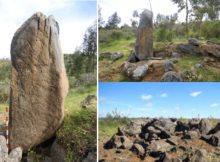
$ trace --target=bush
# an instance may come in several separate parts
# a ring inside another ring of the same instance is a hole
[[[156,39],[158,42],[167,41],[171,42],[173,37],[173,35],[172,31],[169,31],[169,29],[162,27],[160,29],[159,27],[156,31],[155,35]]]
[[[219,38],[220,36],[220,21],[206,21],[208,22],[204,22],[201,26],[201,36],[205,37],[206,38]]]

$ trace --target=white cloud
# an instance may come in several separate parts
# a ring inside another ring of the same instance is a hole
[[[168,96],[167,93],[163,93],[160,95],[162,98],[166,98]]]
[[[148,109],[152,109],[153,108],[153,104],[152,103],[148,103],[147,105],[146,103],[146,108]]]
[[[198,91],[196,92],[192,92],[190,95],[190,96],[195,97],[196,97],[202,94],[202,91]]]
[[[102,102],[106,100],[107,99],[103,96],[100,96],[99,99],[100,102]]]
[[[151,95],[143,95],[140,97],[144,100],[148,100],[152,99],[153,96]]]
[[[215,107],[219,107],[220,105],[218,103],[214,103],[209,106],[213,108]]]

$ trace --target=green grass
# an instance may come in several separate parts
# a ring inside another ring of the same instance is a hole
[[[81,161],[82,159],[88,152],[96,149],[96,102],[87,109],[83,109],[80,107],[80,103],[85,99],[87,95],[96,95],[96,86],[94,85],[90,85],[83,87],[79,87],[76,89],[70,90],[70,91],[65,101],[65,116],[63,124],[57,133],[57,138],[59,143],[65,148],[66,152],[66,161],[68,162],[77,161]]]
[[[108,118],[99,118],[99,139],[102,139],[107,137],[108,138],[110,137],[118,131],[116,130],[120,127],[123,127],[127,125],[130,120],[131,119],[125,118],[120,119]]]
[[[200,82],[215,82],[220,81],[220,74],[218,74],[215,72],[213,72],[213,70],[205,68],[195,68],[194,65],[197,64],[202,64],[203,58],[203,57],[194,56],[190,55],[192,56],[185,56],[181,58],[177,64],[177,66],[180,71],[187,70],[195,72],[198,77],[198,78],[191,81]]]

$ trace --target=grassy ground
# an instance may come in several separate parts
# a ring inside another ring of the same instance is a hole
[[[121,40],[116,40],[109,43],[100,43],[99,48],[99,55],[100,53],[109,52],[118,52],[124,54],[124,57],[112,63],[112,64],[108,62],[111,60],[105,59],[99,59],[99,71],[100,81],[127,81],[127,77],[126,79],[120,72],[120,68],[123,63],[123,62],[127,61],[129,55],[133,49],[134,43],[135,43],[135,39],[119,39]]]
[[[81,161],[84,155],[85,157],[88,152],[93,151],[97,150],[96,149],[96,103],[93,103],[89,108],[85,110],[80,107],[80,103],[89,95],[96,95],[96,86],[94,85],[87,85],[89,86],[79,87],[76,89],[70,90],[65,102],[65,117],[64,122],[62,126],[59,130],[57,134],[58,141],[61,143],[66,150],[66,161],[68,162],[77,161]]]

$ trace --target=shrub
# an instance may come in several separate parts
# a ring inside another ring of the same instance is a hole
[[[220,21],[206,21],[208,22],[204,22],[201,26],[201,36],[205,37],[206,38],[219,38],[220,36]]]

